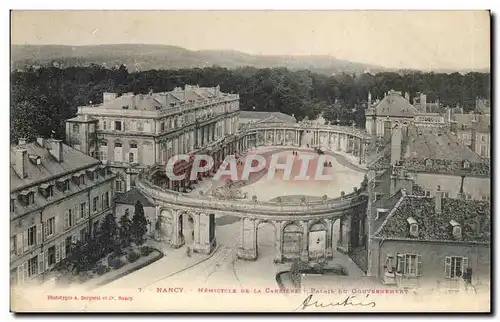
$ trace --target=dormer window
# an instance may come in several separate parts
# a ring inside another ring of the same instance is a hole
[[[410,217],[407,220],[407,221],[409,225],[409,230],[410,236],[417,237],[418,237],[418,224],[416,220],[414,218]]]
[[[452,233],[453,237],[458,239],[461,238],[462,233],[462,229],[460,225],[457,221],[453,220],[451,220],[450,223],[450,225],[452,229]]]
[[[425,166],[428,167],[432,166],[432,160],[430,159],[426,159],[425,162]]]
[[[40,185],[40,191],[44,198],[49,198],[53,196],[53,186],[50,184],[47,183],[45,184]]]
[[[67,179],[59,179],[57,182],[58,189],[64,192],[68,190],[69,190],[69,180]]]
[[[466,159],[463,163],[463,168],[465,169],[469,169],[470,167],[470,162],[467,160]]]
[[[33,164],[37,165],[41,165],[41,160],[40,156],[36,155],[28,155],[29,159]]]
[[[34,203],[34,192],[27,190],[25,190],[20,192],[18,198],[19,202],[25,206],[28,206]]]

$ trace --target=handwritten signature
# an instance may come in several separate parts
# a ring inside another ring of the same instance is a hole
[[[364,302],[369,296],[369,294],[366,294],[365,298],[359,301],[355,295],[348,296],[343,300],[339,301],[335,301],[328,303],[322,303],[317,300],[313,300],[313,294],[307,296],[303,302],[295,309],[295,311],[304,310],[310,307],[319,308],[324,308],[340,306],[345,306],[343,307],[351,306],[376,307],[376,303],[372,301],[368,302]]]

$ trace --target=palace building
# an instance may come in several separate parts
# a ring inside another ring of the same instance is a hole
[[[237,129],[239,106],[239,95],[222,93],[219,87],[207,88],[187,85],[183,88],[177,88],[169,92],[141,94],[127,93],[103,93],[103,104],[79,107],[77,116],[66,121],[66,140],[69,145],[86,154],[94,156],[110,167],[117,176],[116,185],[117,194],[130,190],[134,186],[135,178],[139,172],[149,166],[157,164],[166,165],[168,160],[175,155],[193,153],[203,147],[220,142],[227,136],[236,134]],[[185,188],[188,182],[182,182],[174,188],[175,183],[170,183],[170,187],[177,190]],[[183,169],[175,169],[181,172],[186,171],[190,164],[178,164]]]
[[[40,277],[68,255],[72,244],[85,239],[97,229],[100,220],[114,209],[114,183],[115,175],[106,168],[100,161],[64,144],[59,140],[38,138],[35,143],[20,140],[18,145],[11,146],[10,153],[10,255],[11,285],[25,283]]]

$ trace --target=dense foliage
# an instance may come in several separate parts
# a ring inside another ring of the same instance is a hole
[[[295,115],[299,120],[305,117],[313,119],[322,111],[327,120],[334,121],[339,120],[341,124],[350,124],[354,121],[358,127],[364,125],[364,106],[369,90],[372,94],[373,100],[380,99],[391,89],[407,92],[413,97],[420,91],[426,93],[428,102],[439,99],[442,104],[454,107],[459,103],[466,111],[473,109],[476,97],[490,97],[490,73],[446,74],[422,73],[401,74],[395,73],[364,74],[359,76],[344,74],[329,77],[308,71],[291,71],[285,68],[261,69],[246,67],[232,70],[218,67],[171,70],[152,70],[134,73],[129,73],[125,67],[108,69],[95,65],[90,67],[72,67],[64,69],[53,67],[15,71],[11,74],[11,140],[16,141],[21,135],[32,139],[38,136],[50,136],[53,130],[55,137],[64,138],[64,120],[74,116],[79,106],[102,102],[102,93],[106,91],[146,93],[150,90],[157,91],[167,91],[186,84],[197,84],[210,87],[219,84],[223,92],[240,94],[240,109],[245,110],[278,111]]]

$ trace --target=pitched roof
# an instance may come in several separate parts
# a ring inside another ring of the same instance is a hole
[[[296,123],[297,121],[295,117],[279,112],[273,112],[251,111],[240,111],[239,115],[240,119],[252,119],[257,121],[276,122]]]
[[[478,99],[476,102],[476,108],[477,112],[484,114],[490,114],[491,112],[491,104],[489,99]]]
[[[116,195],[115,202],[117,204],[122,204],[135,205],[136,202],[139,201],[142,203],[143,207],[154,207],[154,204],[147,199],[138,189],[134,188],[132,188],[132,189],[124,193]]]
[[[491,121],[491,115],[467,114],[454,114],[451,119],[456,122],[458,130],[469,130],[476,126],[477,131],[481,133],[490,133],[491,131],[490,125]]]
[[[128,109],[145,110],[152,111],[156,110],[162,107],[162,105],[153,95],[145,94],[138,94],[136,95],[124,95],[117,98],[109,101],[105,103],[106,108],[113,109],[124,109],[125,106],[127,110]]]
[[[10,149],[11,164],[10,171],[10,187],[11,191],[18,190],[46,180],[50,180],[59,176],[65,175],[86,168],[101,164],[99,160],[93,158],[62,143],[62,161],[58,162],[50,153],[48,149],[51,149],[51,139],[46,139],[43,147],[36,142],[27,143],[24,147],[27,151],[27,155],[36,155],[40,157],[41,163],[38,165],[30,161],[26,162],[27,174],[27,178],[20,178],[15,171],[13,167],[16,146],[12,145]]]
[[[412,127],[408,127],[408,138],[406,144],[406,150],[404,158],[411,159],[415,158],[422,159],[432,159],[443,160],[462,161],[467,160],[471,162],[482,162],[482,158],[468,147],[453,134],[448,130],[440,128]]]
[[[381,100],[374,108],[375,109],[375,113],[379,116],[407,117],[412,117],[420,112],[397,92],[391,91],[388,95]]]
[[[435,198],[429,197],[405,196],[402,202],[394,207],[384,223],[375,234],[376,237],[391,239],[432,240],[462,242],[476,242],[491,243],[491,203],[483,201],[442,198],[441,213],[436,215],[435,208]],[[459,240],[455,239],[451,233],[449,224],[452,219],[461,225],[462,231],[462,236]],[[418,225],[418,236],[414,237],[410,236],[408,224],[407,220],[410,216],[415,219]]]

